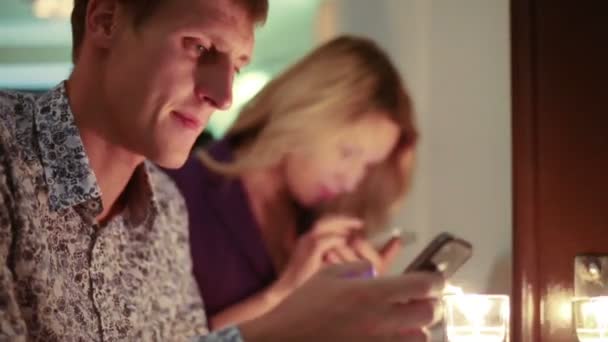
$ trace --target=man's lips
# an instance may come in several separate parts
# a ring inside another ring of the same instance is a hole
[[[200,129],[202,125],[202,121],[195,116],[191,114],[183,112],[173,111],[171,113],[174,118],[175,118],[186,128],[194,130],[200,130]]]
[[[319,194],[321,199],[324,200],[330,199],[336,196],[337,194],[337,192],[331,188],[327,186],[322,186]]]

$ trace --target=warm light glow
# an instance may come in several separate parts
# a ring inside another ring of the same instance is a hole
[[[238,78],[236,82],[236,86],[234,95],[235,105],[241,105],[250,100],[270,79],[269,75],[263,72],[256,71],[252,71],[245,74]]]
[[[462,288],[448,284],[444,291],[444,298],[446,321],[446,330],[448,341],[453,342],[503,342],[507,334],[509,321],[509,296],[493,295],[465,294]]]
[[[477,295],[465,295],[461,296],[457,296],[457,304],[460,308],[467,318],[469,322],[476,326],[482,326],[485,322],[485,318],[488,313],[490,309],[491,304],[489,300],[483,296]]]
[[[215,137],[221,137],[232,124],[237,117],[242,106],[258,93],[270,79],[270,77],[267,73],[259,71],[252,71],[240,75],[235,81],[233,89],[233,102],[231,108],[225,111],[219,111],[215,114],[211,116],[208,126],[210,130]]]
[[[568,301],[565,298],[559,305],[558,312],[559,318],[564,322],[571,322],[572,320],[572,304]]]
[[[572,307],[574,313],[576,332],[580,342],[608,342],[608,296],[604,297],[580,298],[573,300]]]
[[[41,18],[69,18],[73,8],[74,0],[33,0],[32,5],[32,9],[35,16]]]
[[[464,293],[463,289],[461,287],[455,286],[449,283],[447,283],[444,289],[443,294],[446,295],[463,295]]]

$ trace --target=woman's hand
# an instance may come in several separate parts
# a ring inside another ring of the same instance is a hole
[[[336,246],[326,253],[324,258],[326,262],[333,264],[339,263],[352,262],[360,260],[367,260],[373,265],[374,269],[378,274],[382,274],[386,272],[397,256],[403,245],[401,237],[394,237],[387,241],[378,251],[371,245],[368,240],[360,236],[356,235],[350,238],[347,245]]]
[[[335,249],[340,250],[351,249],[348,245],[350,239],[354,233],[362,228],[362,221],[356,218],[344,216],[328,216],[317,221],[310,231],[298,239],[296,246],[285,269],[274,284],[269,289],[270,295],[280,300],[289,294],[307,280],[326,264],[324,257],[330,250]],[[355,254],[354,248],[351,254]]]

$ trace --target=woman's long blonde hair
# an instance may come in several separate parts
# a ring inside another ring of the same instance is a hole
[[[215,172],[230,176],[240,176],[249,170],[271,167],[279,164],[287,153],[299,148],[306,148],[308,142],[322,135],[330,135],[334,129],[351,123],[371,113],[385,115],[402,129],[399,142],[387,160],[371,168],[355,192],[343,196],[323,206],[322,211],[348,213],[362,218],[370,230],[378,229],[386,223],[391,209],[407,190],[412,168],[411,156],[417,139],[417,133],[414,122],[412,104],[397,70],[385,53],[372,41],[358,37],[342,36],[326,43],[316,49],[268,83],[242,110],[238,118],[225,136],[238,153],[238,158],[229,163],[218,162],[205,152],[201,152],[200,157],[204,164]]]

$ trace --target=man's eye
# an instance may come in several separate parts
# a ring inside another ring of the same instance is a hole
[[[186,37],[183,42],[185,50],[190,54],[198,58],[206,54],[212,50],[212,48],[210,48],[205,45],[198,39],[190,37]]]
[[[202,56],[210,51],[210,49],[201,44],[197,44],[195,45],[195,49],[197,53],[198,54]]]

